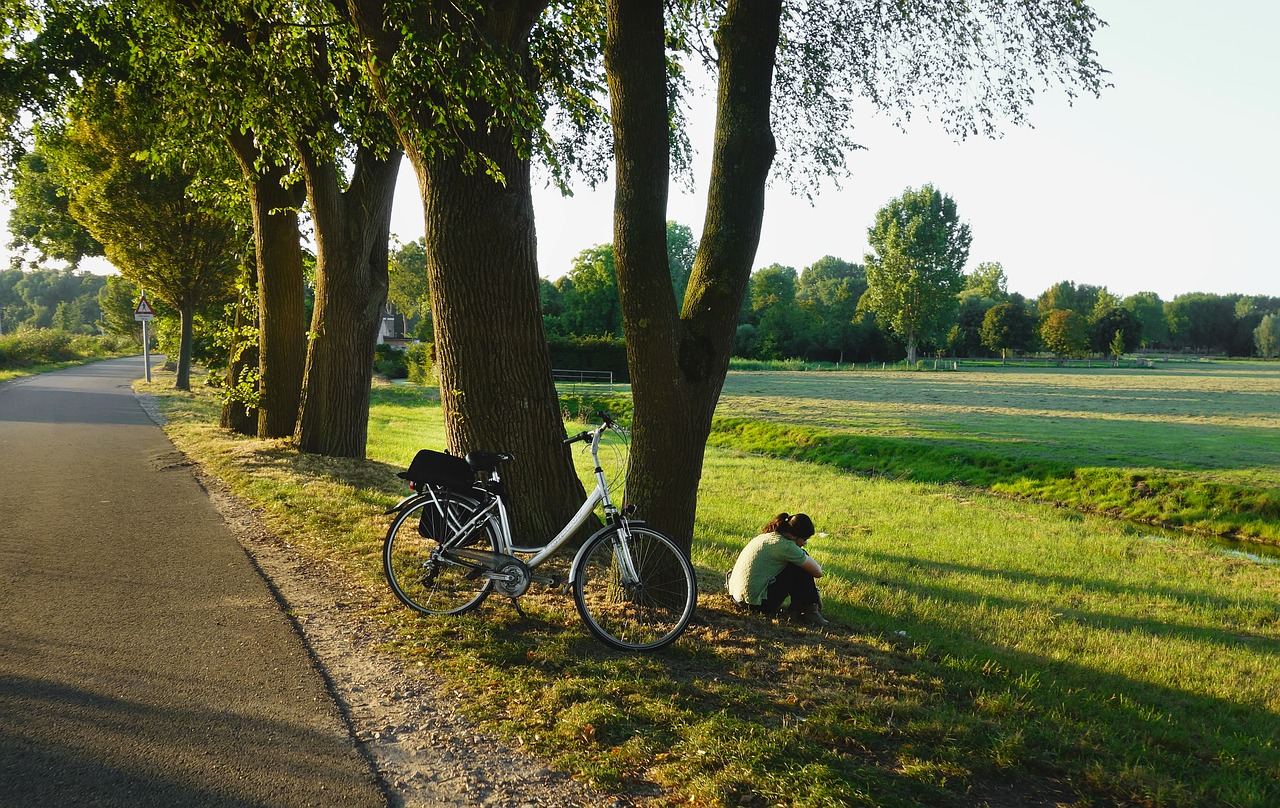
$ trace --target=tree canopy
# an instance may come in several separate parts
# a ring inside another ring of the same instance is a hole
[[[963,272],[972,238],[969,226],[960,221],[955,202],[928,184],[917,190],[910,188],[878,211],[874,225],[868,231],[868,241],[873,251],[865,256],[868,289],[862,303],[907,343],[908,363],[915,364],[917,346],[922,340],[939,339],[949,326],[957,308],[956,297],[963,285]]]

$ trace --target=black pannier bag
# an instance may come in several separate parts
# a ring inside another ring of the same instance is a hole
[[[445,453],[425,449],[418,452],[408,470],[397,475],[414,484],[415,489],[421,491],[426,485],[441,486],[457,491],[468,491],[475,481],[475,472],[465,460]],[[422,507],[418,530],[421,536],[443,542],[449,538],[449,499],[441,499]]]
[[[475,473],[465,460],[445,453],[427,449],[423,449],[417,453],[408,470],[397,475],[411,482],[420,490],[423,484],[446,487],[452,490],[467,492],[475,481]]]

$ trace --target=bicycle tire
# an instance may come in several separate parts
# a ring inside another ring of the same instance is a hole
[[[500,544],[492,519],[485,519],[464,536],[457,536],[457,530],[465,524],[480,506],[476,500],[453,491],[438,491],[435,500],[425,495],[401,511],[391,525],[384,541],[383,554],[384,573],[393,592],[404,604],[421,613],[435,615],[463,614],[478,607],[492,590],[492,580],[477,576],[474,567],[449,561],[447,550],[460,547],[484,548],[497,553]]]
[[[573,593],[579,614],[592,634],[606,645],[625,651],[650,651],[662,648],[674,642],[688,625],[696,605],[697,589],[693,568],[686,556],[668,536],[650,528],[632,524],[628,545],[640,580],[631,584],[624,583],[615,548],[616,541],[624,541],[618,526],[605,530],[590,539],[579,555],[574,571]]]

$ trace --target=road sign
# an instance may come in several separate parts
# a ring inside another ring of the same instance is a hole
[[[137,306],[134,315],[135,321],[151,321],[154,317],[154,312],[144,295]]]

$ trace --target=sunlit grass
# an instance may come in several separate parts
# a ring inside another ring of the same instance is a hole
[[[429,391],[381,387],[375,391],[368,464],[303,456],[284,443],[234,438],[208,425],[217,409],[196,397],[179,397],[161,381],[151,386],[171,410],[173,439],[257,504],[271,528],[305,551],[334,562],[364,594],[358,601],[396,628],[396,651],[442,673],[461,706],[480,722],[592,783],[649,794],[656,783],[668,789],[658,802],[718,805],[898,805],[1049,804],[1271,805],[1280,800],[1280,566],[1223,556],[1196,536],[1161,534],[1073,510],[998,496],[970,486],[848,474],[831,463],[798,462],[721,448],[708,451],[693,549],[702,584],[701,623],[662,655],[632,656],[607,653],[581,626],[568,597],[536,588],[524,600],[527,620],[500,599],[461,619],[422,619],[395,604],[382,581],[377,556],[387,519],[380,511],[405,489],[394,475],[420,447],[444,448],[441,414]],[[741,546],[778,510],[809,512],[823,533],[809,547],[828,572],[821,585],[835,629],[821,634],[736,613],[718,584]],[[799,386],[771,406],[778,418],[804,409]],[[1015,454],[1013,465],[1045,462]]]
[[[1016,369],[934,373],[772,373],[730,374],[718,413],[722,420],[712,441],[723,446],[835,464],[844,469],[928,482],[957,482],[1108,513],[1135,520],[1280,541],[1280,366],[1257,363],[1200,363],[1166,369]]]

